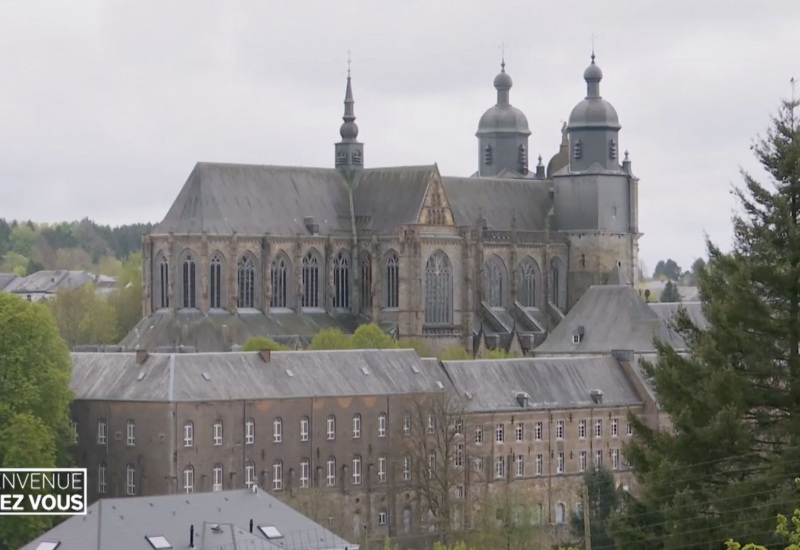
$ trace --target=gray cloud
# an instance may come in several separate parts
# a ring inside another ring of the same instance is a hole
[[[161,220],[194,165],[199,160],[330,166],[341,116],[346,52],[352,49],[357,116],[369,166],[437,163],[444,174],[463,175],[473,173],[477,159],[475,131],[479,116],[494,102],[493,78],[498,68],[500,41],[506,41],[508,70],[514,79],[511,101],[528,115],[532,130],[531,149],[549,160],[558,147],[560,124],[586,92],[582,78],[594,32],[599,63],[604,70],[603,95],[617,107],[623,127],[621,147],[629,150],[640,185],[641,256],[651,268],[661,258],[672,257],[686,267],[703,252],[704,232],[723,246],[730,242],[731,186],[740,182],[739,167],[761,174],[748,149],[753,138],[766,128],[780,98],[789,94],[788,80],[798,69],[800,6],[789,0],[766,3],[681,1],[664,3],[634,1],[539,3],[503,0],[492,5],[471,0],[428,2],[310,1],[290,3],[108,2],[107,1],[0,3],[0,216],[45,221],[90,217],[109,224]]]

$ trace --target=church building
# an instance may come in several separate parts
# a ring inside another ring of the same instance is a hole
[[[593,55],[584,75],[587,96],[576,104],[562,132],[562,146],[545,167],[541,160],[530,170],[528,140],[531,133],[526,116],[509,101],[512,82],[503,62],[494,82],[498,101],[481,116],[476,134],[478,142],[477,172],[470,177],[443,176],[436,165],[371,167],[356,122],[353,86],[348,72],[340,137],[330,167],[298,167],[198,162],[164,219],[143,240],[143,319],[121,343],[151,350],[184,345],[200,351],[229,351],[252,335],[266,335],[299,349],[319,330],[336,326],[349,333],[362,322],[375,322],[398,338],[423,338],[434,350],[457,344],[472,350],[482,346],[530,350],[538,345],[591,285],[634,283],[638,249],[638,184],[626,152],[620,160],[619,121],[614,107],[600,95],[602,72]]]

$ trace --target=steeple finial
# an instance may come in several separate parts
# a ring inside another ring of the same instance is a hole
[[[505,73],[505,53],[506,43],[503,41],[500,46],[501,52],[501,72]]]
[[[339,130],[343,141],[356,140],[358,133],[358,128],[355,122],[354,105],[354,101],[351,83],[351,59],[349,49],[348,52],[348,65],[346,91],[344,103],[345,108],[343,118],[344,122]]]
[[[596,34],[593,32],[591,37],[592,43],[591,58],[592,64],[594,64],[595,58],[595,44]]]
[[[348,50],[347,67],[347,73],[348,79],[350,78],[351,74],[351,54],[350,50]]]

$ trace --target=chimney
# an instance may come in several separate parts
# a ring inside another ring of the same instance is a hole
[[[524,408],[528,408],[529,406],[529,400],[530,398],[528,394],[524,392],[517,392],[516,395],[516,399],[520,407]]]
[[[308,231],[313,235],[319,234],[319,224],[315,223],[315,220],[313,216],[305,216],[304,219],[304,224]]]
[[[254,525],[253,519],[250,519],[249,524],[249,530],[251,534],[253,531],[253,523]]]
[[[194,543],[194,528],[193,523],[190,527],[190,541],[189,548],[195,548]]]
[[[598,404],[602,404],[603,402],[603,393],[601,390],[597,389],[593,389],[590,393],[593,403]]]
[[[136,364],[141,365],[147,360],[148,356],[149,355],[147,350],[145,349],[136,349]]]
[[[271,358],[271,350],[267,349],[262,349],[258,351],[261,358],[265,363],[269,363]]]

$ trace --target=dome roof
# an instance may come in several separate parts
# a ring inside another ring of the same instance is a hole
[[[509,89],[513,86],[513,82],[510,76],[503,69],[495,78],[493,84],[496,89]]]
[[[612,105],[600,96],[599,85],[603,75],[602,71],[595,61],[594,52],[591,57],[591,63],[584,72],[584,79],[587,84],[587,96],[570,113],[568,129],[583,128],[598,128],[621,129],[617,113]]]
[[[531,134],[526,116],[520,110],[510,105],[495,105],[486,111],[480,119],[478,129],[478,134],[501,132],[523,133],[527,135]]]

